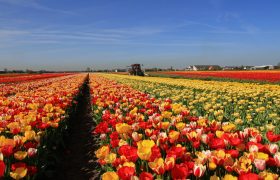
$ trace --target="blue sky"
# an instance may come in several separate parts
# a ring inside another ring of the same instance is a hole
[[[94,69],[113,68],[122,68],[133,63],[140,63],[147,67],[167,67],[182,68],[194,64],[246,65],[277,64],[280,60],[280,0],[274,0],[184,0],[84,0],[80,1],[60,0],[0,0],[0,69],[22,69],[79,70],[89,67]]]

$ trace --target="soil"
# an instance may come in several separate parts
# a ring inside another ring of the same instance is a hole
[[[70,134],[66,140],[66,148],[61,155],[61,162],[58,166],[58,170],[54,179],[64,180],[91,180],[100,179],[100,168],[94,153],[98,147],[99,143],[98,138],[91,134],[95,126],[94,122],[92,118],[92,113],[90,101],[90,96],[88,84],[83,88],[83,95],[79,98],[78,103],[76,114],[70,120],[69,134]]]

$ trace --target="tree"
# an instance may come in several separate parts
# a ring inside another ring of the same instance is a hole
[[[86,70],[86,72],[91,72],[91,71],[90,67],[87,67]]]

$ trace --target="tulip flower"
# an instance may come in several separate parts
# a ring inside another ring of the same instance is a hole
[[[138,148],[137,151],[137,155],[143,160],[148,160],[152,154],[152,152],[151,148],[155,145],[154,141],[150,140],[143,140],[138,142],[137,143]]]
[[[101,159],[105,159],[105,157],[109,154],[110,150],[108,146],[102,146],[102,147],[98,149],[95,153],[97,158]]]
[[[158,158],[156,159],[152,162],[149,162],[148,164],[149,166],[153,171],[159,175],[160,175],[164,174],[165,170],[165,164],[163,159],[162,158]]]
[[[253,173],[248,173],[246,174],[241,174],[238,178],[238,180],[258,180],[258,175]]]
[[[278,152],[274,155],[274,159],[277,166],[280,167],[280,152]]]
[[[268,147],[268,149],[271,154],[274,154],[279,151],[277,150],[279,149],[277,144],[270,144]]]
[[[1,160],[0,163],[0,177],[3,177],[4,175],[5,170],[6,166],[4,162]]]
[[[29,156],[30,158],[36,156],[37,152],[37,149],[35,148],[29,148],[27,151],[28,158]]]
[[[168,135],[169,139],[170,142],[173,143],[179,138],[180,134],[179,132],[175,131],[170,131]]]
[[[254,165],[255,165],[257,169],[261,170],[261,171],[265,169],[266,165],[266,164],[265,160],[261,159],[255,159],[254,161]]]
[[[152,174],[147,172],[142,172],[139,176],[139,180],[153,180],[154,179]]]
[[[112,171],[107,171],[109,172],[105,172],[101,177],[102,180],[119,180],[119,177],[117,173]]]
[[[116,128],[117,132],[121,134],[128,133],[131,131],[131,126],[125,123],[118,123],[117,125],[116,123]]]
[[[184,164],[175,164],[174,168],[171,171],[171,175],[173,179],[186,179],[189,175],[189,171],[188,166],[187,166]]]
[[[122,167],[119,169],[118,169],[117,173],[120,179],[125,180],[130,180],[131,178],[135,173],[135,168],[131,167],[126,166]]]
[[[10,172],[10,176],[14,179],[16,179],[16,180],[24,178],[27,174],[27,168],[23,167],[18,167],[20,168],[16,168],[14,171]]]
[[[201,164],[195,164],[193,168],[193,174],[197,177],[202,177],[204,174],[206,170],[206,166],[205,166]]]
[[[275,135],[272,131],[268,131],[266,134],[267,137],[270,142],[275,142],[280,141],[280,134]]]
[[[223,179],[224,180],[237,180],[238,178],[230,174],[226,174]]]

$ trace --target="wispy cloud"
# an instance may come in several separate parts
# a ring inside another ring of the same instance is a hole
[[[219,34],[217,33],[224,34],[253,34],[262,33],[261,29],[254,25],[247,23],[239,21],[238,20],[239,27],[233,28],[226,27],[225,25],[221,26],[218,25],[214,25],[207,23],[196,21],[186,21],[177,26],[177,28],[183,28],[192,27],[196,27],[197,31],[199,31],[207,33],[212,33]],[[223,17],[228,20],[231,18],[238,18],[239,20],[239,15],[237,14],[228,14]]]
[[[0,37],[2,38],[6,38],[18,36],[24,35],[28,34],[28,32],[23,30],[12,30],[4,29],[0,29]]]
[[[33,9],[47,11],[57,13],[72,15],[75,14],[74,12],[60,9],[51,8],[43,5],[38,2],[38,0],[0,0],[0,4],[2,3],[11,5],[16,6],[24,7],[27,8],[31,8]]]
[[[131,28],[125,28],[97,29],[91,28],[83,29],[77,29],[73,30],[65,28],[54,28],[50,29],[46,28],[32,29],[27,28],[23,29],[19,28],[20,29],[0,29],[0,37],[2,37],[1,42],[5,41],[15,45],[24,44],[24,43],[29,44],[53,44],[80,43],[103,44],[123,44],[127,42],[131,41],[137,38],[144,36],[144,37],[156,34],[162,32],[162,30],[158,28],[148,27],[133,27]]]

